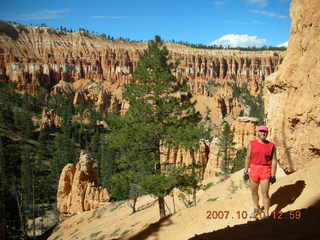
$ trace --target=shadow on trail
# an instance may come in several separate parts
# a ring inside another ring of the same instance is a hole
[[[311,240],[320,240],[320,230],[318,221],[317,221],[320,215],[320,197],[311,207],[292,211],[285,212],[280,216],[275,217],[272,215],[266,219],[250,222],[232,227],[228,227],[214,232],[196,235],[188,240],[222,240],[226,239],[239,240],[255,239],[264,240],[280,240],[289,239],[302,240],[306,239]]]
[[[293,184],[287,185],[280,187],[277,191],[272,194],[271,198],[271,202],[270,206],[277,204],[276,208],[274,211],[278,213],[279,212],[288,205],[294,203],[296,199],[300,196],[306,186],[305,181],[301,180],[297,181]]]
[[[42,234],[38,236],[34,237],[25,237],[24,240],[46,240],[50,237],[53,232],[54,228],[58,225],[56,223],[55,225],[51,227],[46,231]]]
[[[173,223],[170,219],[170,217],[173,215],[169,215],[156,222],[151,224],[146,228],[128,239],[129,240],[142,240],[147,238],[151,236],[157,236],[158,233],[161,228],[172,224]]]

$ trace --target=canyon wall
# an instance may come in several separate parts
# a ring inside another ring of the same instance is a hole
[[[56,30],[45,27],[30,27],[8,24],[0,21],[0,25],[6,24],[10,31],[0,33],[0,81],[12,81],[16,83],[19,91],[27,91],[33,94],[42,91],[49,94],[53,91],[58,92],[66,92],[74,96],[74,103],[79,103],[90,100],[96,103],[97,107],[104,110],[111,110],[118,104],[124,112],[126,105],[121,99],[121,87],[130,81],[132,74],[139,59],[139,54],[147,47],[147,43],[131,43],[119,41],[114,42],[107,40],[102,37],[82,32],[76,32],[70,33]],[[203,115],[207,107],[210,109],[210,116],[213,122],[220,122],[221,118],[229,114],[235,118],[243,112],[245,107],[238,99],[232,97],[232,90],[226,83],[233,83],[239,86],[248,88],[251,94],[255,95],[261,92],[263,80],[277,69],[283,58],[283,53],[274,51],[207,50],[203,49],[197,49],[173,43],[166,43],[172,57],[172,61],[180,60],[180,65],[174,74],[179,77],[187,78],[195,99],[199,101],[199,109]],[[211,83],[219,84],[220,86],[212,87]]]
[[[129,104],[122,99],[122,87],[129,82],[139,59],[139,55],[147,47],[147,43],[131,43],[120,41],[113,42],[96,35],[91,35],[85,32],[65,32],[43,27],[28,27],[0,22],[6,31],[0,32],[0,82],[16,82],[18,91],[34,94],[41,92],[48,97],[53,94],[62,93],[73,97],[73,104],[82,104],[89,101],[94,103],[100,111],[111,111],[119,107],[124,114]],[[231,84],[247,88],[252,95],[256,96],[262,92],[265,77],[276,71],[284,56],[285,52],[271,51],[210,50],[206,49],[197,49],[182,45],[171,43],[165,43],[172,57],[172,61],[180,60],[180,65],[174,73],[177,77],[186,78],[194,96],[193,100],[197,101],[196,108],[203,116],[208,115],[211,120],[211,124],[217,129],[223,118],[227,118],[235,134],[235,140],[239,149],[247,146],[247,142],[254,137],[253,132],[257,121],[246,122],[238,119],[239,116],[248,117],[248,106],[239,98],[234,98]],[[200,161],[211,167],[218,167],[219,163],[211,157],[216,155],[216,147],[211,143],[204,142],[202,147],[211,149],[211,154],[201,152],[195,153]],[[61,121],[50,109],[46,109],[42,115],[41,128],[57,127],[61,126]],[[170,150],[171,162],[178,162],[177,157],[186,162],[190,162],[190,157],[187,153],[173,154],[174,150]],[[211,175],[204,171],[203,175]]]
[[[291,32],[287,54],[282,64],[277,72],[268,77],[266,81],[266,93],[265,93],[267,117],[267,123],[270,127],[270,137],[276,143],[279,162],[281,167],[288,173],[292,172],[303,167],[305,163],[316,158],[320,160],[320,63],[320,10],[320,1],[316,0],[292,0],[290,13],[292,21]]]
[[[215,137],[210,141],[204,139],[200,141],[199,148],[198,150],[193,152],[189,151],[179,148],[166,148],[163,144],[160,150],[161,156],[160,160],[163,165],[164,163],[164,171],[167,166],[174,165],[191,165],[193,162],[200,166],[198,170],[199,176],[203,179],[209,178],[216,175],[215,173],[219,172],[223,165],[221,156],[219,156],[218,138]],[[235,150],[229,152],[231,159],[235,158],[237,150],[241,149],[248,146],[249,141],[254,139],[256,134],[255,129],[258,122],[258,118],[246,117],[239,117],[236,119],[231,119],[228,121],[234,134]],[[230,161],[229,169],[231,169],[234,165],[234,161]]]

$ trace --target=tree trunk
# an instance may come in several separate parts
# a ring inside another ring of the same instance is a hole
[[[33,168],[32,166],[32,193],[33,191],[32,198],[32,204],[33,220],[33,239],[35,239],[35,232],[36,228],[35,221],[35,185],[34,181],[35,183],[34,177],[35,179]]]
[[[158,196],[159,209],[160,219],[164,218],[166,216],[165,207],[165,201],[163,196],[159,197]]]
[[[175,203],[174,194],[174,188],[172,191],[172,197],[173,205],[174,213],[176,213]]]
[[[195,165],[196,163],[194,154],[194,150],[192,148],[191,152],[192,160],[192,173],[194,177],[195,174]],[[196,186],[194,186],[193,189],[193,205],[196,206]]]
[[[22,192],[19,192],[19,191],[15,185],[14,184],[14,189],[17,202],[18,208],[19,217],[20,223],[20,229],[24,236],[26,236],[25,225],[24,217],[23,212],[23,197]]]
[[[134,214],[136,211],[136,207],[137,199],[139,198],[133,198],[132,200],[132,204],[130,205],[132,209],[132,213],[130,214]]]
[[[161,174],[161,170],[160,153],[160,140],[156,140],[155,145],[155,150],[156,148],[155,155],[156,164],[157,166],[158,164],[158,168],[156,165],[156,169],[157,174]],[[164,196],[158,196],[158,201],[159,209],[160,219],[164,218],[166,216],[165,207],[165,203]]]

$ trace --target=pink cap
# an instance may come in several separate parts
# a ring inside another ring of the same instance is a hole
[[[255,129],[258,131],[268,131],[268,128],[266,126],[262,125],[260,126],[259,126]]]

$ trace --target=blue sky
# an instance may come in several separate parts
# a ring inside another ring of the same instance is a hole
[[[186,41],[192,43],[212,44],[212,43],[244,46],[249,45],[259,46],[264,45],[276,46],[285,42],[289,39],[291,21],[289,15],[290,0],[160,0],[93,0],[89,1],[75,0],[54,0],[50,1],[42,0],[5,0],[1,4],[0,19],[14,21],[24,24],[39,24],[44,23],[51,27],[57,27],[61,25],[76,30],[83,28],[99,33],[104,33],[111,36],[129,38],[133,40],[152,40],[157,33],[165,40]]]

